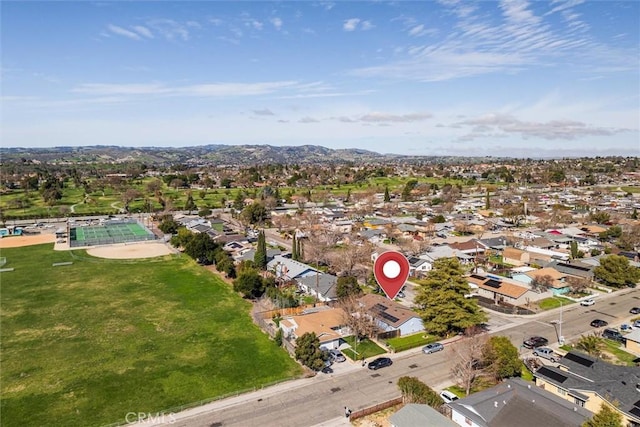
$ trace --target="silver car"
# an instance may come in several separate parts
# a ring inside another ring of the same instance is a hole
[[[554,353],[553,349],[546,347],[539,347],[534,350],[533,355],[536,356],[548,359],[549,360],[553,363],[558,359],[558,356]]]
[[[444,346],[441,343],[437,342],[435,343],[427,344],[427,345],[423,347],[422,352],[426,354],[428,354],[443,350],[444,350]]]

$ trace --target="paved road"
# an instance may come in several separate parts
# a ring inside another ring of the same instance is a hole
[[[216,402],[176,414],[177,421],[172,425],[181,426],[288,426],[340,425],[344,405],[357,410],[398,396],[397,379],[402,375],[416,376],[436,390],[443,388],[451,384],[450,369],[455,360],[454,349],[459,343],[446,343],[444,351],[429,355],[422,354],[418,348],[392,356],[394,365],[374,372],[350,362],[334,365],[337,373],[330,375],[320,375],[313,378],[291,381],[260,391]],[[584,307],[574,304],[562,309],[564,337],[570,339],[594,330],[588,323],[596,317],[607,319],[613,327],[630,319],[629,308],[640,305],[640,289],[634,290],[629,289],[612,295],[598,297],[594,306]],[[490,333],[508,336],[518,348],[524,339],[531,335],[541,335],[548,338],[552,347],[557,347],[555,328],[550,322],[559,319],[560,310],[529,317],[505,316],[492,315]]]

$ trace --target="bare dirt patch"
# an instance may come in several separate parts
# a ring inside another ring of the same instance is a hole
[[[47,233],[45,234],[30,235],[18,236],[14,236],[4,237],[0,239],[0,249],[5,248],[12,248],[19,247],[42,244],[47,243],[54,243],[56,238],[54,234]]]
[[[167,255],[173,253],[165,243],[152,242],[150,243],[120,244],[90,248],[86,248],[89,255],[101,258],[118,259],[127,259],[148,258]]]

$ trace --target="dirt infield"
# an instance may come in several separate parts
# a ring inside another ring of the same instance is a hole
[[[0,241],[0,248],[12,248],[33,245],[48,243],[54,243],[56,239],[55,234],[46,233],[48,234],[29,235],[17,236],[3,237]]]
[[[119,244],[99,247],[87,248],[87,252],[89,255],[101,258],[122,259],[148,258],[167,255],[172,253],[168,246],[162,243],[154,242],[149,243],[141,243]]]

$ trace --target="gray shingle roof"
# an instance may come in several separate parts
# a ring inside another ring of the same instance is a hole
[[[441,427],[457,427],[458,425],[434,409],[427,405],[423,404],[406,404],[405,406],[389,417],[389,421],[393,427],[413,427],[418,426]]]

